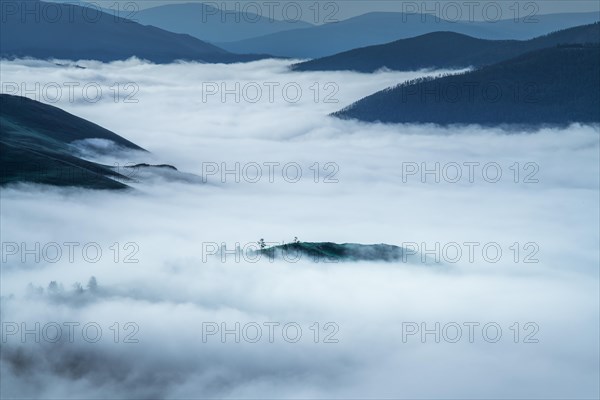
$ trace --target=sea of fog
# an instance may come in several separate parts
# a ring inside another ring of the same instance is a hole
[[[327,115],[365,96],[406,80],[449,71],[381,72],[369,75],[346,72],[291,73],[287,61],[271,60],[235,65],[180,64],[156,65],[134,60],[104,64],[81,60],[77,65],[26,60],[2,61],[2,93],[24,94],[99,124],[148,150],[152,154],[100,152],[105,143],[81,144],[88,158],[115,166],[134,178],[134,190],[117,192],[64,189],[27,185],[2,189],[1,352],[2,396],[57,398],[593,398],[599,397],[599,127],[578,125],[523,131],[484,128],[370,124],[338,120]],[[233,250],[251,248],[262,237],[267,243],[288,243],[296,237],[301,241],[398,245],[441,259],[436,265],[414,262],[381,263],[254,259]],[[174,165],[185,174],[175,180],[124,168],[139,162]]]

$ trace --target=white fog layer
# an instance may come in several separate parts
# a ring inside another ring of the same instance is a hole
[[[599,127],[593,124],[523,131],[473,126],[452,127],[371,124],[340,120],[328,115],[367,95],[416,77],[453,72],[439,71],[357,73],[347,72],[289,73],[290,61],[272,60],[230,65],[186,64],[155,65],[134,59],[110,64],[78,60],[78,68],[28,60],[2,61],[2,93],[25,95],[51,105],[107,128],[152,153],[121,153],[119,157],[96,154],[89,149],[111,143],[78,144],[89,159],[111,165],[135,179],[130,190],[116,192],[20,185],[1,189],[2,262],[2,396],[54,398],[508,398],[599,398],[599,387]],[[296,236],[303,242],[387,244],[416,249],[413,262],[324,262],[237,258],[234,249],[252,246],[261,238],[270,243],[291,243]],[[181,173],[152,173],[122,168],[141,163],[174,165]],[[433,264],[420,262],[421,252],[441,261]],[[58,324],[63,335],[52,343]],[[99,326],[102,337],[91,340]],[[91,103],[97,89],[102,97]],[[227,247],[222,256],[215,247]],[[83,325],[93,326],[82,335]]]

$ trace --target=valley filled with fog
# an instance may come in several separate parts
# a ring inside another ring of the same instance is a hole
[[[111,143],[79,143],[76,147],[89,160],[111,165],[132,178],[130,191],[101,191],[22,184],[2,189],[2,244],[13,243],[20,251],[4,251],[1,286],[3,321],[57,323],[63,327],[60,340],[21,341],[21,331],[2,342],[2,395],[60,398],[190,397],[277,398],[492,398],[598,398],[599,275],[599,126],[585,125],[530,129],[365,123],[328,116],[361,98],[410,79],[458,71],[378,72],[369,75],[350,72],[290,72],[290,60],[265,60],[232,65],[188,63],[158,65],[132,59],[113,63],[16,60],[1,62],[3,93],[24,95],[38,83],[47,90],[33,90],[39,100],[105,127],[151,152],[104,151]],[[291,243],[295,237],[304,242],[385,243],[415,250],[408,262],[332,262],[241,257],[233,249],[254,246],[260,238],[271,244]],[[179,172],[143,171],[126,167],[146,162],[175,166]],[[82,340],[80,327],[94,321],[103,331],[98,341]],[[22,251],[36,247],[49,250],[38,260]],[[63,322],[78,322],[72,343]],[[254,340],[257,325],[262,335]]]

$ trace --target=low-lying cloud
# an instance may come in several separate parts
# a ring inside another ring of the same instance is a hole
[[[434,126],[369,124],[339,120],[326,116],[367,94],[431,72],[358,74],[349,72],[290,73],[286,62],[270,60],[225,66],[185,63],[159,66],[135,60],[106,64],[78,60],[83,69],[23,60],[2,63],[2,81],[42,87],[50,82],[98,83],[104,96],[96,103],[63,95],[55,105],[107,128],[150,151],[152,155],[85,153],[108,165],[169,164],[198,178],[172,180],[167,172],[131,183],[135,190],[115,193],[25,185],[2,189],[2,395],[8,397],[80,398],[284,398],[593,398],[598,396],[598,200],[598,127],[575,125],[565,129],[546,128],[518,133],[472,126],[442,128]],[[234,248],[258,241],[290,242],[297,236],[299,240],[362,243],[417,244],[418,250],[440,255],[445,267],[404,263],[325,263],[235,259]],[[230,249],[225,260],[216,254],[204,258],[208,243]],[[297,103],[279,90],[285,86],[303,89]],[[251,89],[277,87],[272,102],[267,90],[255,103]],[[126,85],[137,89],[132,102],[124,102]],[[500,257],[481,251],[497,245],[503,250]],[[232,92],[223,99],[218,91],[223,85]],[[56,325],[61,326],[62,337],[54,343]],[[457,247],[463,255],[449,264]],[[460,339],[453,343],[457,324],[461,330]],[[427,334],[421,338],[422,328],[439,332]],[[103,334],[94,342],[97,326]],[[87,285],[93,275],[98,285]]]

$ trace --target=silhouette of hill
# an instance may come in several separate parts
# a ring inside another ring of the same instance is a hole
[[[534,125],[548,124],[563,125],[576,122],[585,123],[600,123],[600,47],[596,45],[569,45],[540,50],[467,73],[427,79],[418,79],[379,92],[367,97],[332,115],[346,119],[355,119],[372,122],[397,123],[472,124],[493,125],[511,124]]]

